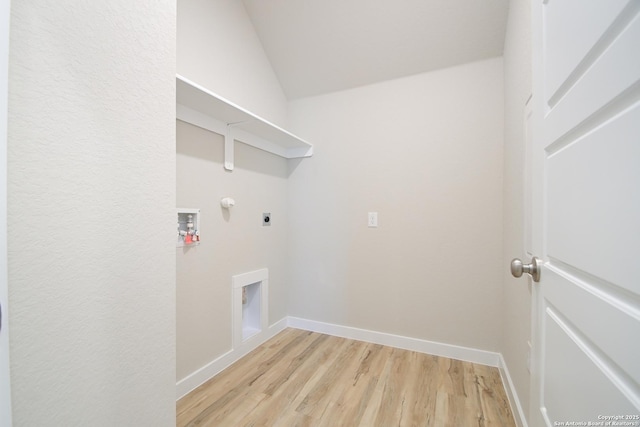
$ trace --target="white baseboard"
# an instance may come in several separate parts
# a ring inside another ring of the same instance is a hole
[[[493,352],[430,341],[373,331],[292,317],[287,317],[289,327],[323,333],[330,335],[389,346],[439,356],[495,367],[499,367],[500,354]]]
[[[501,353],[499,355],[499,366],[498,366],[500,374],[511,408],[517,427],[528,427],[527,420],[522,407],[505,361]]]
[[[183,379],[177,382],[176,387],[176,396],[177,400],[184,396],[216,375],[277,334],[285,329],[288,325],[287,318],[283,318],[269,327],[269,328],[253,336],[245,341],[239,346],[222,355]]]

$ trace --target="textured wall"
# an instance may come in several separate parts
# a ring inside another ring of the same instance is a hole
[[[529,394],[529,373],[527,369],[528,342],[530,338],[531,318],[531,289],[527,285],[527,280],[512,278],[508,266],[511,259],[517,257],[524,259],[523,187],[524,153],[524,111],[525,103],[531,93],[531,31],[530,0],[511,0],[510,5],[504,53],[505,105],[504,187],[504,232],[502,269],[504,280],[503,341],[500,350],[503,355],[513,381],[524,412],[528,414]]]
[[[6,168],[7,134],[8,74],[9,38],[9,24],[10,4],[9,0],[0,0],[0,168],[3,172],[0,172],[0,303],[2,311],[1,318],[2,326],[0,330],[0,425],[11,424],[10,380],[9,363],[9,350],[8,297],[7,256],[7,193]]]
[[[15,426],[175,426],[175,35],[176,5],[174,1],[127,1],[91,2],[34,0],[12,2],[9,108],[8,189],[9,294],[11,307],[11,373]]]
[[[178,73],[258,115],[280,126],[286,126],[286,98],[241,1],[237,0],[179,0],[178,5],[177,62]]]
[[[341,92],[291,102],[289,120],[293,131],[306,135],[316,146],[314,157],[291,163],[289,191],[291,286],[289,313],[299,317],[447,343],[495,351],[500,341],[501,295],[503,96],[502,60],[498,58]],[[367,211],[379,212],[379,228],[367,228]]]
[[[180,380],[232,348],[231,287],[231,276],[263,268],[269,268],[269,325],[286,316],[286,280],[287,272],[286,243],[288,222],[287,205],[287,160],[240,143],[236,143],[234,172],[223,170],[223,138],[219,135],[183,122],[177,121],[177,205],[181,207],[201,209],[201,243],[198,247],[177,248],[177,379]],[[224,197],[232,197],[237,205],[228,210],[221,207],[220,200]],[[272,226],[262,227],[262,212],[272,213]]]

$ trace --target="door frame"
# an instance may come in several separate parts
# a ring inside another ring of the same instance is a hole
[[[0,304],[2,305],[0,339],[0,426],[12,426],[11,407],[10,367],[9,359],[8,284],[7,237],[7,149],[8,127],[8,79],[10,20],[10,0],[0,0],[0,143]]]
[[[543,65],[541,28],[542,16],[542,1],[531,1],[532,56],[532,96],[530,101],[531,115],[530,128],[531,133],[530,162],[530,213],[530,252],[540,257],[545,255],[542,233],[544,228],[544,208],[543,179],[544,159],[538,149],[538,140],[541,136],[535,134],[541,130],[544,112],[543,101]],[[543,355],[540,318],[541,296],[538,283],[532,283],[531,304],[531,337],[529,413],[528,421],[530,425],[537,426],[546,425],[539,410],[541,399],[541,377],[543,368],[540,364]],[[536,181],[540,185],[533,185]],[[542,258],[543,262],[547,260]]]

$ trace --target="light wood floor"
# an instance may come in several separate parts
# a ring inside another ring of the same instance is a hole
[[[498,370],[490,367],[399,349],[294,329],[287,329],[177,402],[177,426],[269,426],[369,427],[410,426],[515,426]]]

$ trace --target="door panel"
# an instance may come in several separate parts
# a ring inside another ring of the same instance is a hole
[[[586,424],[603,420],[598,416],[615,415],[640,416],[640,282],[636,273],[640,251],[640,0],[533,0],[534,56],[533,144],[532,189],[535,198],[532,208],[533,245],[544,262],[540,281],[534,288],[531,413],[529,425],[548,426],[569,421]]]
[[[640,354],[638,347],[634,345],[640,335],[640,314],[626,304],[623,298],[610,291],[603,291],[604,286],[593,286],[593,281],[586,280],[566,272],[567,268],[560,270],[550,266],[546,272],[546,290],[545,294],[548,306],[563,316],[567,323],[577,330],[602,353],[606,352],[607,358],[630,378],[634,378],[636,382],[640,376]],[[622,330],[628,339],[619,339]]]
[[[626,108],[638,98],[640,71],[640,54],[636,54],[640,37],[640,1],[635,0],[632,5],[624,10],[624,24],[618,28],[619,32],[607,44],[602,46],[603,51],[600,56],[592,58],[589,65],[559,101],[550,109],[551,103],[547,97],[545,107],[545,130],[548,134],[548,138],[558,144],[566,144],[565,140],[573,136],[569,131],[576,127],[578,131],[591,128],[598,123]],[[584,121],[591,116],[591,121]]]
[[[634,0],[613,0],[590,2],[586,2],[582,0],[550,0],[545,8],[545,47],[548,75],[546,90],[547,99],[553,99],[563,92],[563,85],[571,84],[577,76],[571,75],[581,71],[581,64],[588,56],[590,52],[607,31],[615,31],[614,21],[623,11],[626,5],[634,2]]]
[[[547,252],[549,257],[554,258],[590,274],[634,292],[640,295],[640,285],[634,265],[640,257],[640,246],[637,242],[640,232],[640,141],[637,130],[640,119],[640,103],[560,150],[548,155],[547,169],[548,189],[548,229]],[[621,253],[615,249],[621,245],[626,248]]]
[[[545,357],[547,361],[544,379],[544,399],[542,406],[546,408],[546,414],[551,423],[572,421],[579,422],[598,422],[598,416],[630,414],[638,413],[633,404],[627,397],[611,380],[606,369],[602,369],[599,365],[602,359],[597,353],[591,353],[589,347],[574,330],[566,325],[553,309],[548,308],[545,323],[547,327],[547,347]]]

